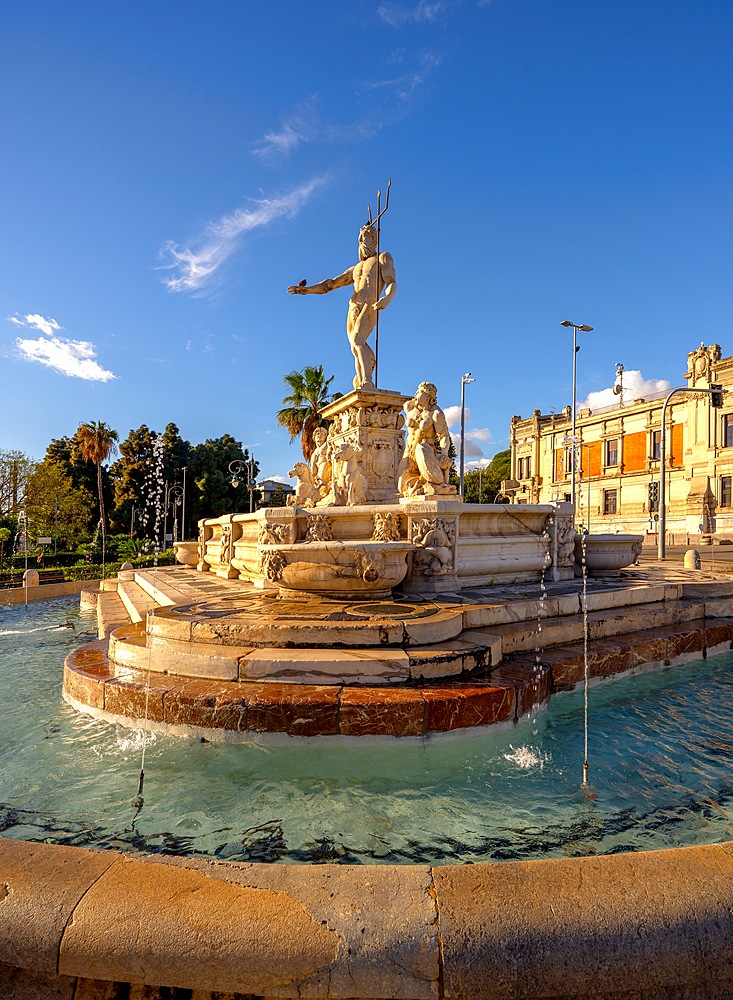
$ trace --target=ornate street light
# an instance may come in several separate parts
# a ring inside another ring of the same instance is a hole
[[[183,496],[183,488],[179,485],[168,486],[166,482],[164,485],[164,518],[163,541],[163,550],[165,550],[167,541],[167,524],[168,510],[172,505],[174,509],[174,540],[175,542],[176,527],[175,508],[181,505]]]
[[[257,484],[255,473],[255,462],[254,457],[252,454],[248,461],[239,460],[235,460],[230,463],[228,467],[231,477],[231,484],[235,489],[239,487],[241,479],[246,478],[249,491],[250,509],[251,514],[254,509],[254,489]]]

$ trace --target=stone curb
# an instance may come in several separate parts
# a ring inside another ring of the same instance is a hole
[[[6,840],[0,842],[0,971],[0,995],[52,1000],[65,982],[101,981],[96,996],[106,996],[102,983],[132,984],[262,997],[413,1000],[571,998],[708,998],[728,996],[733,979],[733,843],[600,857],[454,866],[270,866],[144,857]],[[6,987],[18,969],[46,974],[28,994]]]

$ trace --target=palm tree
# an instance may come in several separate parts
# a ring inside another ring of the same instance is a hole
[[[101,525],[103,538],[106,534],[102,476],[102,463],[117,451],[118,433],[100,420],[80,424],[76,434],[79,451],[83,460],[95,463],[97,467],[97,482]]]
[[[318,411],[329,402],[328,389],[335,376],[325,379],[323,365],[317,367],[307,366],[301,371],[292,371],[283,378],[283,383],[290,388],[291,393],[283,399],[284,408],[277,412],[277,422],[289,431],[291,443],[300,433],[302,450],[305,460],[309,461],[315,447],[313,436],[315,428],[326,423]]]

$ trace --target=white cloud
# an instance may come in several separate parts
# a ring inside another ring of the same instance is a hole
[[[88,342],[70,340],[57,337],[40,337],[34,340],[18,338],[15,343],[24,359],[37,362],[60,372],[66,376],[105,382],[116,377],[113,373],[104,369],[95,361],[96,351],[94,345]]]
[[[640,370],[624,370],[623,375],[623,401],[628,404],[635,400],[648,397],[671,389],[671,384],[666,380],[644,379]],[[618,405],[621,399],[621,395],[615,394],[612,387],[608,387],[601,390],[590,392],[587,398],[583,401],[578,403],[578,409],[588,408],[594,411],[609,406]]]
[[[394,4],[383,4],[378,7],[377,12],[380,18],[389,26],[397,28],[412,24],[428,23],[435,22],[447,8],[448,4],[439,0],[420,0],[417,4],[410,7],[404,7]]]
[[[461,407],[458,405],[453,405],[444,408],[443,413],[444,412],[449,428],[452,428],[460,425]],[[469,407],[465,407],[465,421],[470,423],[471,415],[471,411]]]
[[[17,315],[9,317],[9,320],[17,326],[36,329],[48,336],[52,336],[54,332],[62,330],[62,328],[54,319],[44,317],[39,314],[27,314],[21,317]]]
[[[252,151],[254,155],[264,159],[285,157],[295,150],[303,141],[309,141],[308,136],[302,131],[297,130],[293,123],[284,123],[280,130],[266,133],[259,143]]]
[[[162,266],[174,273],[164,279],[164,283],[171,292],[198,292],[212,284],[218,270],[238,248],[244,234],[254,229],[264,227],[283,217],[293,218],[306,203],[314,191],[325,184],[326,177],[315,178],[280,197],[252,201],[252,207],[239,209],[207,225],[202,233],[187,246],[182,247],[170,240],[160,251],[160,255],[170,261]]]
[[[487,442],[492,440],[492,434],[488,428],[473,428],[465,432],[467,437],[475,441]]]
[[[465,407],[464,458],[474,458],[480,460],[471,464],[471,468],[478,468],[484,458],[484,452],[480,444],[490,442],[493,438],[490,429],[485,427],[473,428],[469,426],[471,422],[471,407]],[[460,425],[461,409],[460,405],[454,405],[443,408],[451,434],[456,453],[460,453]],[[486,459],[484,464],[488,464],[489,459]]]
[[[464,461],[468,458],[475,458],[479,459],[484,457],[484,451],[470,436],[467,431],[464,440]],[[460,432],[451,433],[452,441],[458,456],[460,453]]]

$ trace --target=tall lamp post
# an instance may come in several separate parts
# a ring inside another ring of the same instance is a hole
[[[139,518],[145,513],[144,509],[135,507],[133,506],[131,510],[131,517],[130,538],[133,538],[134,534],[134,526],[136,514]]]
[[[183,485],[182,506],[181,529],[181,540],[185,541],[186,537],[185,528],[186,504],[186,480],[187,466],[183,466],[182,470],[183,476]]]
[[[250,514],[254,509],[254,489],[257,484],[255,476],[255,461],[252,454],[248,461],[239,460],[235,460],[230,463],[228,467],[231,477],[231,485],[236,489],[239,485],[243,474],[246,478],[249,491]]]
[[[459,494],[462,499],[464,495],[464,465],[465,443],[465,386],[475,381],[469,372],[462,375],[461,384],[460,439],[459,478]]]
[[[576,402],[577,380],[577,353],[580,348],[577,342],[577,331],[590,332],[594,329],[586,324],[577,324],[566,320],[561,322],[562,326],[573,329],[573,355],[572,378],[572,426],[571,435],[572,439],[571,452],[571,497],[574,508],[576,503],[576,446],[577,442],[576,435]],[[572,516],[575,517],[575,509]]]
[[[175,526],[176,522],[175,515],[175,507],[179,506],[182,502],[183,490],[181,485],[174,485],[170,486],[166,483],[164,486],[164,518],[163,541],[162,549],[165,550],[167,541],[167,524],[168,510],[172,505],[174,508],[174,536],[175,534]]]

